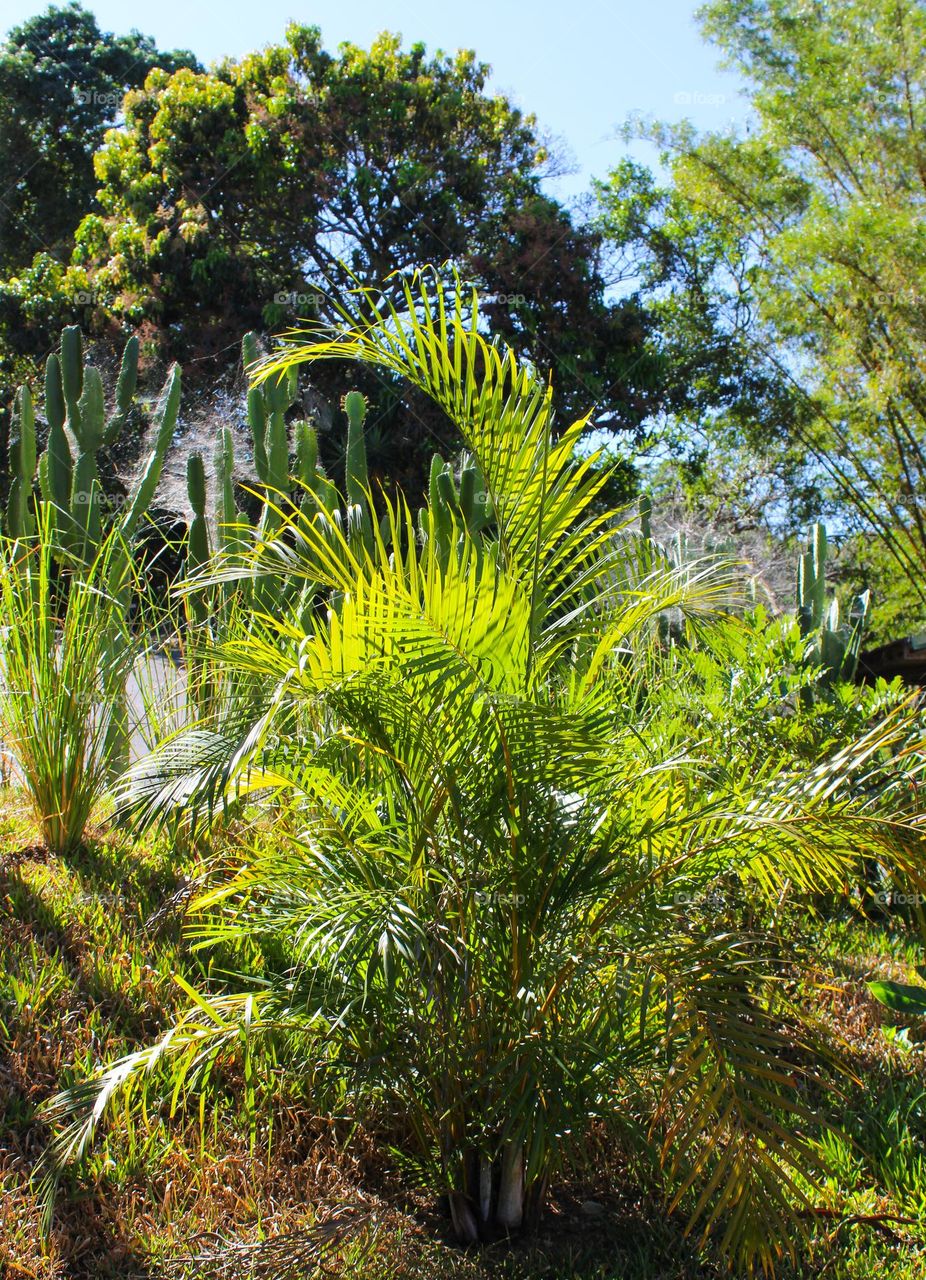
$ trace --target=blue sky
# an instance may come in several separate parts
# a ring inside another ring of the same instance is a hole
[[[289,19],[319,25],[329,49],[346,39],[365,46],[383,29],[401,32],[407,44],[422,39],[430,49],[470,48],[493,67],[493,84],[525,110],[535,112],[542,127],[559,138],[578,171],[550,186],[554,193],[565,198],[587,189],[591,176],[601,177],[627,150],[614,131],[632,111],[670,121],[688,117],[703,129],[717,129],[746,118],[735,75],[719,70],[717,52],[701,40],[694,18],[695,0],[558,0],[469,0],[464,4],[402,2],[398,0],[347,0],[343,4],[310,5],[294,0],[158,0],[151,5],[129,6],[122,0],[84,0],[104,30],[123,32],[134,25],[154,37],[162,48],[189,47],[206,63],[225,54],[235,56],[279,40]],[[4,31],[45,7],[42,0],[0,0],[0,30]]]

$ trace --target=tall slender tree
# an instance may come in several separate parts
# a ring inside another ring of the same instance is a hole
[[[659,194],[620,171],[604,196],[612,233],[641,245],[656,283],[675,297],[671,333],[692,351],[721,356],[705,378],[701,421],[711,427],[714,412],[736,402],[736,414],[721,416],[721,427],[740,424],[753,456],[765,452],[817,502],[837,504],[840,533],[857,535],[860,552],[892,567],[892,580],[906,607],[895,623],[912,626],[926,618],[926,227],[926,10],[913,0],[715,0],[702,10],[703,29],[745,78],[753,119],[747,134],[698,136],[689,128],[648,127],[643,132],[661,146],[671,167],[672,192]]]

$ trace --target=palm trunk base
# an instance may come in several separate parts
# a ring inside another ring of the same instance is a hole
[[[491,1161],[474,1152],[466,1160],[461,1186],[450,1191],[448,1197],[449,1209],[455,1236],[461,1244],[497,1241],[513,1234],[528,1234],[537,1230],[548,1190],[548,1179],[545,1175],[527,1182],[524,1176],[523,1147],[509,1145],[501,1156]]]

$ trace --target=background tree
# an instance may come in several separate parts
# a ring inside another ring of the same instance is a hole
[[[150,37],[133,30],[127,37],[101,32],[94,15],[75,1],[64,7],[53,6],[11,31],[0,49],[0,270],[11,272],[30,263],[35,252],[68,253],[76,225],[92,207],[96,183],[92,159],[108,127],[115,121],[126,89],[141,87],[153,66],[168,70],[199,65],[188,51],[160,52]]]
[[[599,204],[598,229],[611,256],[611,273],[618,282],[631,283],[642,313],[648,317],[654,346],[662,361],[661,415],[649,419],[634,460],[641,481],[654,497],[690,505],[735,536],[762,527],[801,528],[818,515],[823,498],[816,480],[807,474],[802,451],[794,445],[795,419],[808,408],[788,380],[754,350],[754,306],[751,294],[751,265],[747,246],[712,214],[689,200],[674,185],[661,185],[647,168],[627,158],[595,189]]]
[[[561,411],[572,418],[596,408],[604,424],[636,430],[659,395],[658,368],[649,356],[646,323],[637,305],[607,302],[598,231],[576,225],[570,212],[540,190],[551,160],[533,119],[486,90],[489,69],[470,53],[428,55],[420,43],[403,50],[398,36],[383,34],[369,50],[343,44],[335,56],[324,50],[318,28],[290,25],[285,43],[206,71],[153,69],[142,88],[125,96],[123,124],[110,132],[95,158],[99,205],[80,222],[66,267],[44,253],[0,291],[0,320],[7,346],[48,341],[62,322],[78,322],[99,335],[138,332],[151,352],[191,361],[201,378],[213,378],[234,366],[243,329],[272,332],[323,310],[327,293],[341,299],[356,282],[369,285],[427,262],[450,261],[493,296],[491,322],[537,364],[558,361]],[[431,404],[387,376],[367,371],[363,388],[374,403],[370,429],[371,462],[384,438],[389,467],[409,466],[399,479],[419,479],[434,447],[448,441],[447,425]],[[343,381],[335,370],[319,374],[320,389],[335,397]]]
[[[108,128],[116,121],[126,89],[141,87],[152,68],[199,67],[192,52],[158,50],[152,39],[135,30],[125,37],[101,31],[93,14],[75,1],[65,6],[53,6],[10,31],[0,47],[0,275],[14,275],[12,284],[0,287],[0,457],[6,462],[9,431],[9,403],[15,386],[36,373],[39,357],[46,355],[64,323],[81,319],[90,298],[78,292],[66,305],[60,289],[78,223],[96,205],[93,157]],[[7,474],[0,467],[0,499],[5,500]],[[14,276],[25,270],[22,283]]]
[[[603,198],[612,233],[629,234],[643,252],[650,285],[666,290],[660,310],[676,369],[679,349],[694,355],[704,397],[682,406],[697,417],[720,457],[736,442],[776,481],[768,489],[775,516],[790,524],[780,499],[785,481],[792,487],[792,515],[812,507],[835,514],[838,531],[858,547],[857,573],[880,572],[891,566],[891,594],[903,605],[879,616],[882,627],[916,627],[926,616],[926,511],[922,502],[926,457],[926,244],[922,219],[926,184],[926,11],[913,1],[716,0],[702,11],[704,29],[746,79],[755,119],[746,136],[695,136],[689,128],[648,127],[644,132],[663,147],[672,177],[672,191],[660,193],[625,169],[617,172]]]

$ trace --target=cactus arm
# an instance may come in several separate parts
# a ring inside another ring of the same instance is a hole
[[[63,395],[61,361],[57,354],[53,353],[47,358],[45,373],[45,413],[50,429],[63,428],[66,420],[66,409]]]
[[[265,438],[265,452],[267,463],[267,483],[274,492],[274,500],[279,502],[279,495],[287,492],[289,488],[289,457],[288,434],[282,412],[274,411],[271,415]]]
[[[435,541],[441,565],[446,565],[452,533],[452,508],[447,499],[448,489],[451,494],[453,490],[452,481],[446,471],[440,470],[435,476],[432,464],[432,489],[437,501],[432,503],[427,513],[428,533]]]
[[[299,480],[310,488],[318,472],[318,439],[317,434],[311,423],[303,420],[296,423],[295,432],[296,474]]]
[[[28,386],[24,385],[20,389],[18,399],[18,454],[19,474],[24,484],[31,484],[36,472],[37,455],[34,406],[32,396]]]
[[[247,415],[252,437],[254,466],[258,479],[265,483],[267,482],[267,460],[265,446],[265,437],[267,429],[267,416],[265,411],[264,398],[260,388],[251,388],[248,393],[247,400]]]
[[[191,568],[196,568],[208,562],[210,555],[208,528],[206,518],[206,503],[207,499],[205,469],[202,455],[192,453],[187,460],[187,489],[193,513],[188,536],[188,563]]]
[[[39,459],[37,468],[40,495],[45,508],[45,514],[53,544],[57,545],[60,541],[60,535],[58,531],[62,520],[62,512],[54,500],[51,493],[49,474],[49,456],[46,450]]]
[[[811,553],[805,552],[800,555],[798,562],[797,591],[797,606],[799,626],[802,636],[808,636],[814,627],[813,614],[813,559]]]
[[[101,540],[100,489],[95,457],[92,453],[81,452],[78,456],[73,473],[70,512],[77,538],[79,554],[88,561]]]
[[[363,544],[368,551],[373,549],[374,531],[370,508],[369,483],[364,426],[367,410],[367,404],[363,394],[352,390],[344,398],[344,408],[348,418],[348,429],[345,462],[345,493],[347,504],[348,530],[354,540]]]
[[[336,487],[324,473],[319,469],[312,491],[317,501],[313,505],[313,509],[322,509],[330,518],[338,511],[339,497]]]
[[[41,498],[46,507],[52,508],[52,516],[54,516],[54,502],[51,493],[49,475],[48,455],[47,451],[41,455],[38,462],[37,475]]]
[[[429,477],[429,485],[428,496],[430,505],[432,509],[437,507],[441,501],[438,489],[438,476],[444,471],[444,464],[443,460],[439,454],[434,454],[431,461]]]
[[[289,458],[287,429],[282,413],[274,411],[271,415],[268,423],[264,449],[266,461],[265,469],[267,490],[264,507],[260,522],[261,535],[267,537],[281,524],[281,517],[277,509],[289,491]]]
[[[262,384],[265,390],[267,406],[271,413],[284,413],[292,404],[295,398],[297,370],[290,370]]]
[[[61,340],[61,355],[60,359],[62,384],[65,402],[69,412],[76,407],[82,393],[83,383],[83,350],[80,329],[76,326],[69,326],[63,330]]]
[[[232,550],[238,543],[236,528],[240,521],[240,516],[236,506],[234,490],[234,445],[232,433],[229,428],[223,428],[215,454],[216,498],[216,518],[218,543],[224,550]]]
[[[5,520],[7,531],[12,538],[20,538],[26,536],[25,506],[23,496],[23,487],[19,476],[13,476],[8,493]]]
[[[176,427],[181,391],[181,377],[179,367],[175,364],[170,370],[158,413],[155,444],[148,457],[121,525],[123,536],[128,537],[134,532],[139,521],[150,505],[159,481],[164,460]]]
[[[825,527],[822,523],[818,522],[813,525],[812,546],[813,580],[812,597],[814,625],[819,626],[823,620],[825,607],[826,573],[828,550],[827,537]]]
[[[257,334],[250,330],[242,337],[242,361],[245,377],[251,378],[253,369],[259,358],[259,348]]]
[[[838,679],[844,663],[846,646],[844,638],[832,630],[825,628],[820,632],[819,653],[819,661],[824,670],[827,680]]]
[[[490,521],[490,505],[483,475],[478,467],[474,467],[475,473],[475,487],[473,497],[475,528],[480,531],[485,529]]]
[[[48,500],[57,508],[58,516],[63,516],[68,507],[71,488],[73,461],[65,429],[66,411],[63,395],[61,361],[53,352],[46,361],[45,390],[45,413],[49,428],[46,451],[43,457],[47,459],[48,487]]]
[[[50,431],[46,452],[48,459],[49,481],[49,490],[52,499],[59,508],[63,509],[66,505],[70,491],[73,461],[67,438],[61,426],[53,425]]]
[[[472,467],[464,467],[461,473],[459,491],[459,505],[468,530],[472,534],[478,530],[478,513],[475,506],[476,484],[476,469]]]
[[[652,501],[650,497],[644,494],[639,501],[640,532],[642,539],[649,540],[652,538]]]
[[[14,401],[12,420],[12,438],[9,453],[12,473],[6,513],[7,531],[14,537],[32,536],[36,527],[31,508],[36,459],[35,422],[33,401],[29,388],[23,385],[18,388]]]
[[[451,475],[448,471],[442,470],[437,477],[437,489],[439,497],[439,503],[446,507],[448,511],[453,512],[459,507],[458,495]]]
[[[350,391],[344,398],[344,408],[348,418],[348,426],[345,469],[345,492],[348,504],[361,506],[365,504],[369,486],[364,430],[367,406],[364,396],[360,392]]]
[[[115,409],[106,426],[102,442],[107,446],[112,446],[117,440],[132,404],[137,384],[139,345],[137,337],[133,335],[128,341],[124,349],[115,394]]]
[[[98,369],[89,368],[84,372],[83,389],[79,402],[79,413],[72,426],[81,451],[93,456],[103,443],[105,424],[105,398],[102,380]]]

